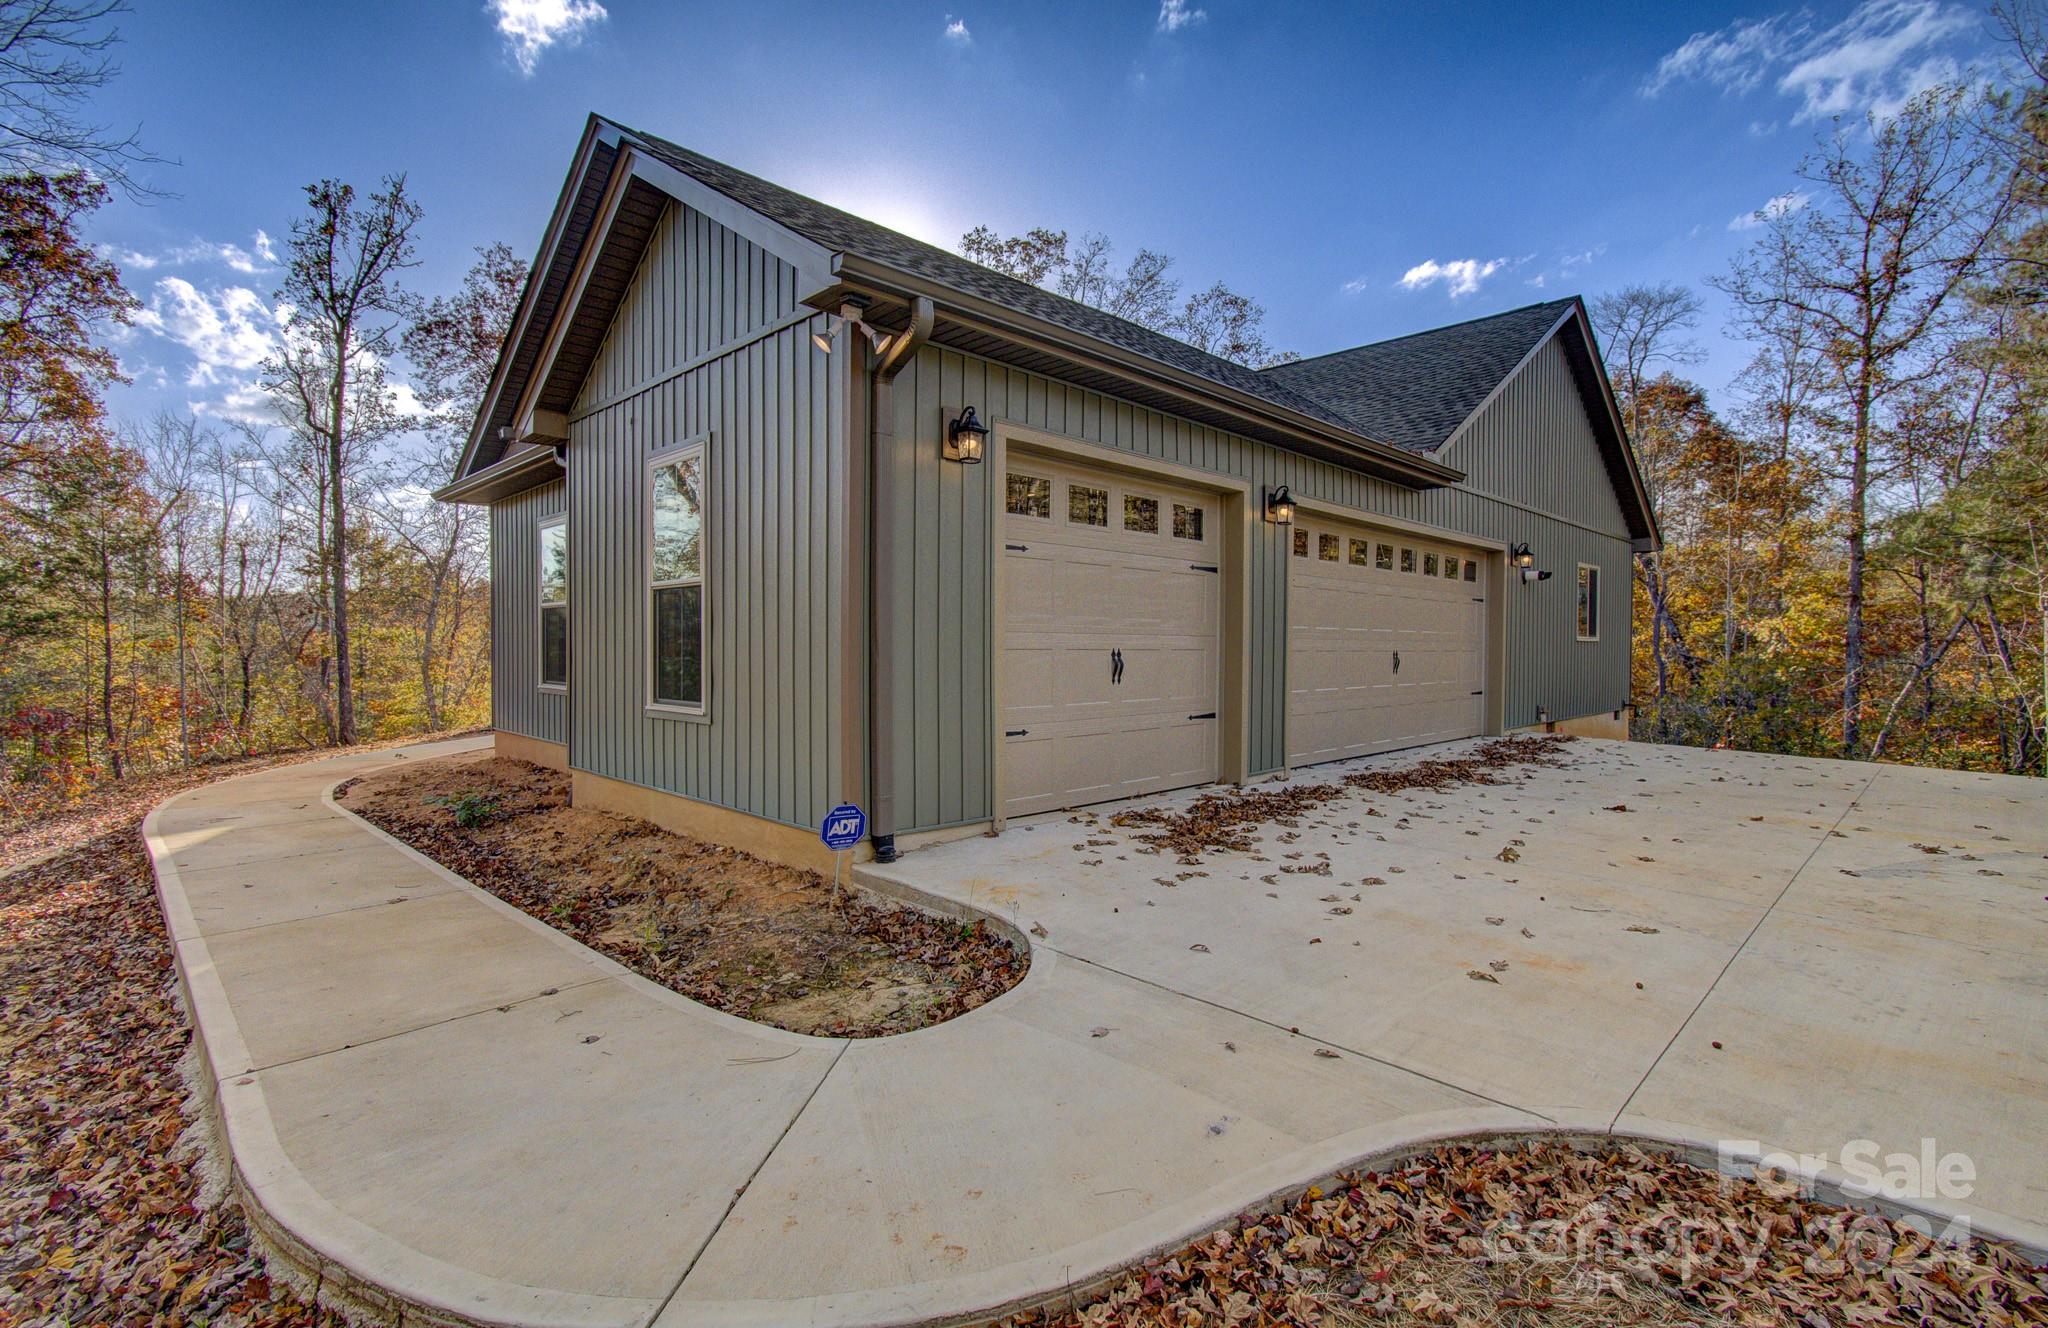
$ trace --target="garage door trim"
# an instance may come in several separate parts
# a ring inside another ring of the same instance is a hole
[[[1004,497],[1011,452],[1133,476],[1213,494],[1218,500],[1217,541],[1211,548],[1220,578],[1217,741],[1217,772],[1220,782],[1242,782],[1249,777],[1249,623],[1251,483],[1247,480],[1134,453],[998,418],[991,420],[987,526],[990,532],[989,587],[990,732],[988,777],[993,794],[993,826],[1000,831],[1005,823],[1007,794],[1003,755],[1005,603]]]

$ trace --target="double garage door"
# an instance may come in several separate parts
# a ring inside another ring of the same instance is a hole
[[[1004,477],[1000,699],[1003,815],[1017,816],[1213,782],[1218,770],[1223,587],[1221,504],[1213,494],[1019,454]],[[1293,527],[1288,590],[1289,764],[1305,764],[1482,732],[1484,577],[1471,550],[1363,528],[1304,522]]]

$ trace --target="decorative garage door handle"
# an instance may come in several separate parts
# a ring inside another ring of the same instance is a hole
[[[1120,648],[1112,649],[1112,685],[1120,685],[1124,670],[1124,662]]]
[[[1393,651],[1393,671],[1396,675],[1400,671],[1401,661],[1400,651]]]

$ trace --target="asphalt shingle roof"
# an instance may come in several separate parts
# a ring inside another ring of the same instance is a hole
[[[1369,436],[1421,454],[1439,448],[1576,303],[1567,298],[1268,368],[1261,375],[1324,403]]]
[[[1342,430],[1382,442],[1389,441],[1294,384],[1200,350],[1184,342],[972,262],[956,254],[830,206],[650,134],[619,125],[665,163],[829,250],[856,256],[922,278],[1132,352]]]

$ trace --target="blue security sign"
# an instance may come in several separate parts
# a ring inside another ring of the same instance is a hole
[[[864,812],[856,805],[848,803],[837,806],[826,814],[819,832],[824,845],[835,852],[856,846],[865,834],[866,820]]]

